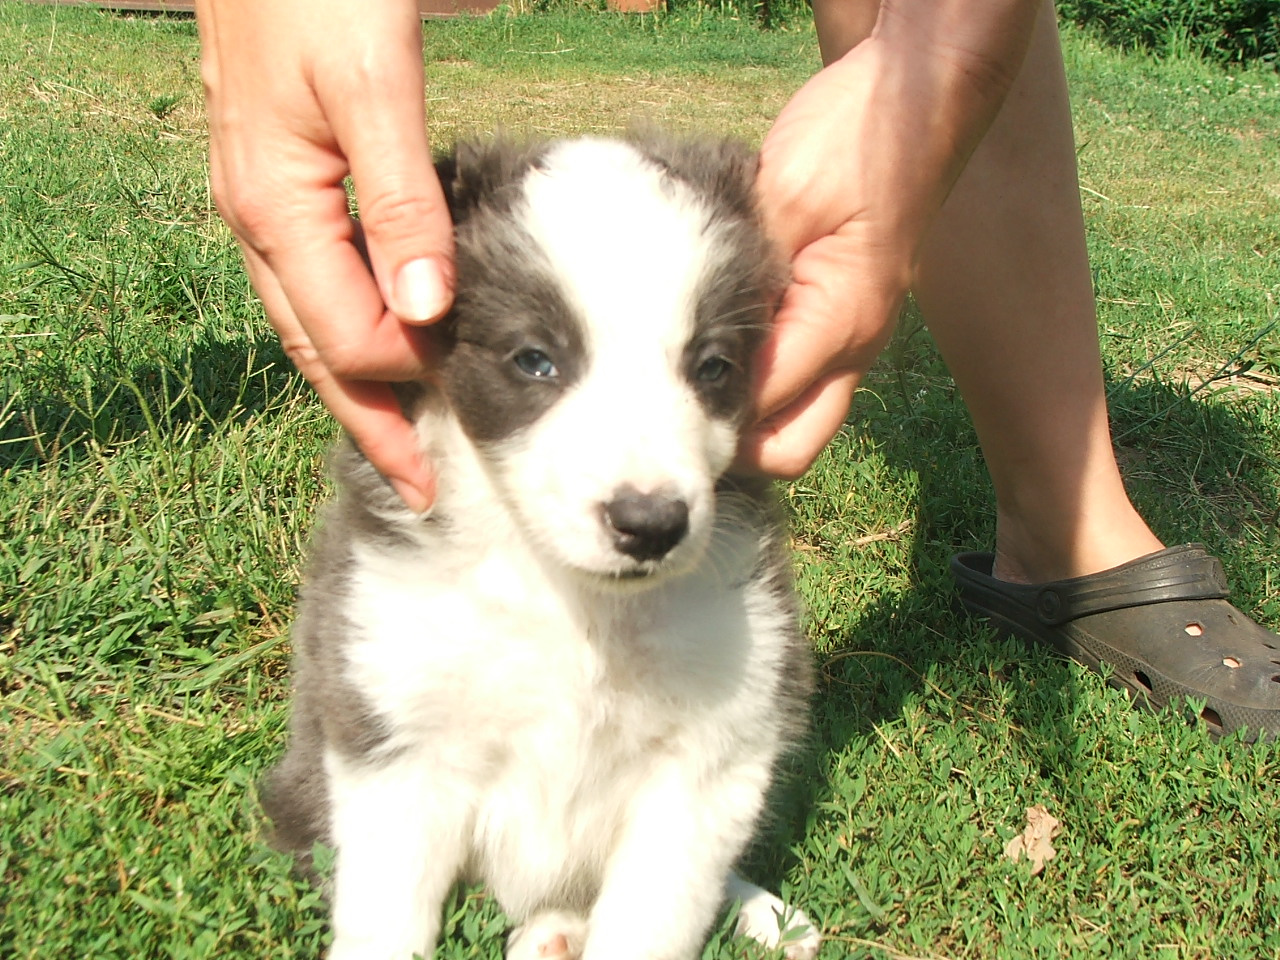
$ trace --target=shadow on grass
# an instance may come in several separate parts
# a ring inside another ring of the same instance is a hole
[[[58,362],[48,364],[48,373],[36,364],[8,405],[0,405],[0,472],[34,468],[62,458],[77,460],[91,445],[103,450],[124,445],[150,434],[175,435],[191,424],[204,434],[230,423],[245,422],[279,406],[306,388],[272,335],[261,339],[227,341],[204,338],[171,357],[152,356],[142,362],[102,364],[101,376],[75,382],[57,374]]]
[[[991,549],[994,539],[994,497],[965,408],[931,347],[913,350],[897,345],[868,382],[877,403],[863,397],[847,429],[868,436],[892,474],[918,476],[920,491],[913,505],[907,591],[887,590],[836,625],[818,624],[815,642],[824,652],[811,738],[791,764],[777,790],[775,814],[747,868],[774,886],[797,864],[796,843],[813,833],[814,821],[836,792],[827,779],[839,759],[860,741],[878,749],[886,723],[911,730],[916,714],[937,709],[975,727],[973,737],[999,741],[1003,721],[1010,743],[1064,801],[1081,801],[1078,769],[1087,725],[1099,722],[1077,686],[1075,667],[1051,652],[1001,635],[960,608],[947,564],[952,553]],[[1130,492],[1140,511],[1166,543],[1201,541],[1226,564],[1238,606],[1273,623],[1279,611],[1267,593],[1264,566],[1274,567],[1280,553],[1263,532],[1274,529],[1280,506],[1276,444],[1280,402],[1265,396],[1244,404],[1189,396],[1186,389],[1149,381],[1110,384],[1113,427]],[[851,471],[835,466],[848,480],[848,489],[858,489]],[[1167,722],[1181,725],[1185,714],[1171,710]]]

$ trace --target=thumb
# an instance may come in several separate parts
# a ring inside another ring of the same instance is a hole
[[[906,283],[865,251],[862,244],[842,231],[809,244],[793,259],[791,284],[785,292],[769,335],[758,356],[759,369],[755,392],[757,415],[763,419],[771,418],[803,397],[817,381],[834,373],[852,373],[856,384],[869,368],[891,334]]]

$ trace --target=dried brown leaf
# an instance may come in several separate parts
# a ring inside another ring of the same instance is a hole
[[[1062,830],[1061,822],[1049,814],[1043,805],[1038,804],[1026,810],[1027,823],[1022,833],[1010,840],[1005,849],[1005,855],[1017,863],[1024,854],[1031,863],[1033,876],[1043,872],[1045,863],[1056,856],[1056,851],[1051,842]]]

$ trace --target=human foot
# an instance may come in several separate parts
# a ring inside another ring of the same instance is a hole
[[[1070,515],[1069,521],[1055,526],[1052,517],[1068,517],[1066,512],[1037,511],[1025,520],[1012,512],[999,509],[997,514],[996,545],[992,574],[998,579],[1012,583],[1029,584],[1085,576],[1112,569],[1165,548],[1126,498],[1115,497],[1109,502],[1098,496],[1085,516]]]
[[[994,555],[987,553],[963,553],[952,558],[951,566],[964,606],[1006,632],[1047,645],[1097,671],[1108,673],[1109,683],[1129,693],[1137,704],[1159,709],[1178,699],[1204,700],[1201,718],[1216,737],[1244,730],[1244,740],[1280,736],[1280,639],[1227,602],[1228,588],[1221,564],[1196,543],[1157,551],[1113,568],[1083,576],[1029,584],[1012,583],[993,575]]]

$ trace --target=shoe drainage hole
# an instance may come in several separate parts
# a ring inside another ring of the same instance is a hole
[[[1198,637],[1202,636],[1204,632],[1202,624],[1195,622],[1189,622],[1184,629],[1186,634],[1193,637]]]
[[[1206,707],[1201,711],[1200,717],[1212,728],[1218,731],[1222,731],[1223,727],[1220,715],[1213,709]]]
[[[1153,686],[1149,677],[1143,671],[1135,671],[1132,676],[1136,682],[1149,693],[1153,692]]]
[[[1224,666],[1233,669],[1237,669],[1242,665],[1240,660],[1234,657],[1229,656],[1223,658],[1222,662]]]

